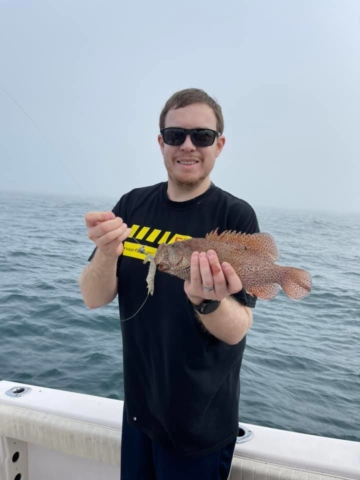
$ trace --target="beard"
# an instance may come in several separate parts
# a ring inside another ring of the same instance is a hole
[[[175,186],[180,189],[184,191],[190,191],[194,190],[202,184],[209,176],[211,172],[212,168],[206,168],[205,170],[203,167],[201,173],[197,172],[191,173],[181,173],[176,171],[176,169],[171,168],[167,168],[169,178],[173,184]]]
[[[172,181],[176,186],[182,190],[187,191],[191,191],[200,185],[206,180],[207,176],[208,175],[204,175],[200,177],[194,178],[177,178],[177,177],[173,175],[169,175]]]
[[[203,178],[199,178],[195,180],[191,180],[190,178],[187,182],[186,180],[174,179],[175,181],[176,186],[184,190],[192,191],[190,190],[192,190],[201,184],[205,179],[205,177]]]

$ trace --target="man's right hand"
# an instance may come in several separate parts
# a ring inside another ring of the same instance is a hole
[[[88,238],[92,240],[96,245],[98,250],[107,257],[112,258],[118,258],[123,252],[123,243],[129,235],[131,231],[120,217],[116,217],[113,212],[88,212],[85,216],[85,221],[88,232]]]

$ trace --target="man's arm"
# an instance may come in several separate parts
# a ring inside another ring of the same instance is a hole
[[[235,345],[241,341],[251,327],[253,319],[251,308],[242,305],[230,297],[227,297],[221,301],[221,303],[218,309],[212,313],[204,315],[197,313],[204,326],[210,333],[219,339],[230,345]]]
[[[98,308],[111,302],[116,296],[118,283],[116,273],[118,257],[123,253],[123,241],[127,238],[131,231],[121,218],[117,217],[111,212],[90,212],[85,215],[85,220],[88,231],[88,236],[95,244],[97,248],[95,255],[91,262],[83,271],[79,279],[80,289],[85,303],[90,309]]]
[[[104,256],[101,251],[97,251],[90,264],[85,267],[79,279],[79,283],[84,303],[91,309],[99,308],[112,302],[117,294],[117,282],[118,284],[116,273],[117,263],[117,259]]]

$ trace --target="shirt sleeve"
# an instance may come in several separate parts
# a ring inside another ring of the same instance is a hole
[[[253,208],[249,205],[245,203],[245,208],[242,208],[238,217],[236,221],[236,226],[235,230],[239,232],[251,234],[260,232],[258,220],[255,212]],[[243,305],[251,308],[255,308],[256,304],[257,298],[256,296],[252,296],[245,291],[245,289],[243,289],[238,293],[231,295],[234,299]]]

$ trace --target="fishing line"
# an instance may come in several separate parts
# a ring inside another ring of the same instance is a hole
[[[19,103],[0,85],[0,89],[6,94],[8,98],[10,98],[29,120],[37,130],[42,138],[44,139],[65,170],[70,176],[81,191],[85,194],[84,190],[82,188],[63,162],[60,156],[36,123],[31,117]]]
[[[120,323],[125,322],[135,317],[142,309],[147,301],[149,297],[150,292],[148,291],[147,295],[144,301],[137,311],[130,317],[123,319],[120,318]],[[144,247],[136,238],[130,237],[131,240],[133,240],[138,243],[141,247],[138,251],[141,253],[145,253],[145,249]]]
[[[60,163],[64,169],[73,180],[80,190],[85,194],[85,192],[77,181],[68,169],[62,160],[60,156],[56,150],[37,124],[27,112],[5,88],[0,84],[0,88],[3,92],[22,112],[28,119],[36,129],[40,135],[47,144]],[[138,310],[130,317],[124,320],[120,319],[121,323],[127,321],[135,317],[141,310],[145,304],[149,297],[149,291],[144,301]],[[139,244],[142,247],[139,249],[140,253],[146,253],[144,248],[136,238],[130,238]]]
[[[133,318],[141,311],[149,297],[150,292],[149,291],[143,303],[140,307],[132,316],[127,318],[128,319],[122,319],[124,320],[120,319],[121,324],[122,323],[125,322]]]

